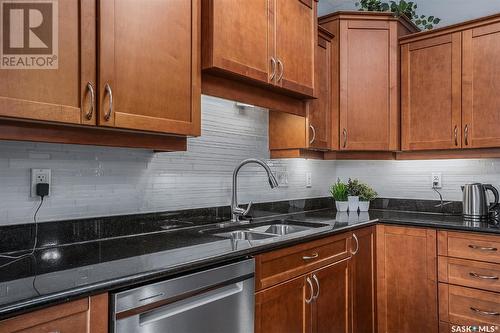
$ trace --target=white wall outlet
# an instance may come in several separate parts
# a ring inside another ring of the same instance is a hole
[[[306,172],[306,186],[307,188],[311,188],[312,186],[312,173],[310,172]]]
[[[50,196],[51,192],[51,169],[31,169],[31,197],[37,197],[36,192],[36,184],[41,183],[48,183],[49,185],[49,192],[48,196]]]
[[[287,187],[288,185],[288,173],[285,169],[284,171],[276,171],[276,176],[278,183],[279,187]]]
[[[431,180],[431,187],[434,188],[438,189],[442,188],[442,174],[440,173],[432,173]]]

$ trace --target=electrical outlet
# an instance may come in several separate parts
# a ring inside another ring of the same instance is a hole
[[[434,188],[438,189],[442,188],[442,174],[440,173],[432,173],[432,175],[431,179],[432,179],[431,183],[431,187]]]
[[[288,173],[285,169],[284,171],[276,171],[276,176],[278,183],[279,187],[287,187],[288,185]]]
[[[312,187],[312,173],[310,172],[306,172],[306,187],[308,188]]]
[[[36,185],[39,183],[48,183],[49,185],[49,192],[48,196],[50,196],[51,190],[51,169],[31,169],[31,197],[37,197],[36,192]]]

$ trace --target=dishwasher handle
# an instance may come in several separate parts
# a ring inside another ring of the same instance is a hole
[[[177,315],[188,311],[223,299],[240,293],[243,291],[243,282],[237,282],[199,295],[172,303],[139,315],[139,324],[142,326]]]

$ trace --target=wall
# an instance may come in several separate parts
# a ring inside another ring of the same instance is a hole
[[[485,159],[481,160],[447,160],[397,161],[336,161],[336,175],[345,181],[350,177],[359,179],[372,185],[381,197],[421,199],[439,199],[438,195],[431,189],[431,176],[433,172],[442,173],[442,182],[443,188],[440,190],[445,200],[461,200],[461,191],[460,186],[466,183],[474,182],[491,183],[500,189],[500,159]]]
[[[418,5],[417,14],[432,15],[443,19],[436,27],[440,27],[498,13],[500,13],[500,1],[496,0],[413,0]],[[355,4],[359,0],[319,0],[318,12],[320,16],[336,11],[343,10],[356,10]],[[385,0],[386,3],[391,1]]]
[[[268,111],[261,109],[250,109],[241,111],[235,107],[233,102],[204,96],[202,100],[202,137],[189,139],[187,152],[155,154],[151,151],[135,149],[105,148],[83,146],[0,141],[0,224],[13,224],[30,222],[39,199],[29,197],[30,168],[52,168],[52,196],[47,199],[39,214],[39,220],[44,221],[143,212],[149,212],[226,205],[230,204],[232,171],[239,161],[251,157],[268,159]],[[269,188],[264,171],[258,167],[246,166],[241,172],[239,198],[242,203],[252,200],[256,202],[323,196],[328,195],[328,186],[335,178],[335,162],[296,160],[271,161],[273,171],[280,173],[288,172],[288,186],[273,190]],[[307,171],[312,172],[313,188],[305,188],[305,175]]]

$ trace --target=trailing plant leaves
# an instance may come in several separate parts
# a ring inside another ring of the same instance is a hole
[[[387,2],[380,0],[361,0],[355,4],[360,11],[376,11],[380,12],[389,11],[393,12],[396,17],[405,16],[409,19],[413,21],[420,29],[427,30],[433,29],[434,25],[438,24],[442,20],[432,15],[428,17],[425,15],[417,15],[416,11],[417,7],[416,3],[412,1],[400,0],[391,0]]]

